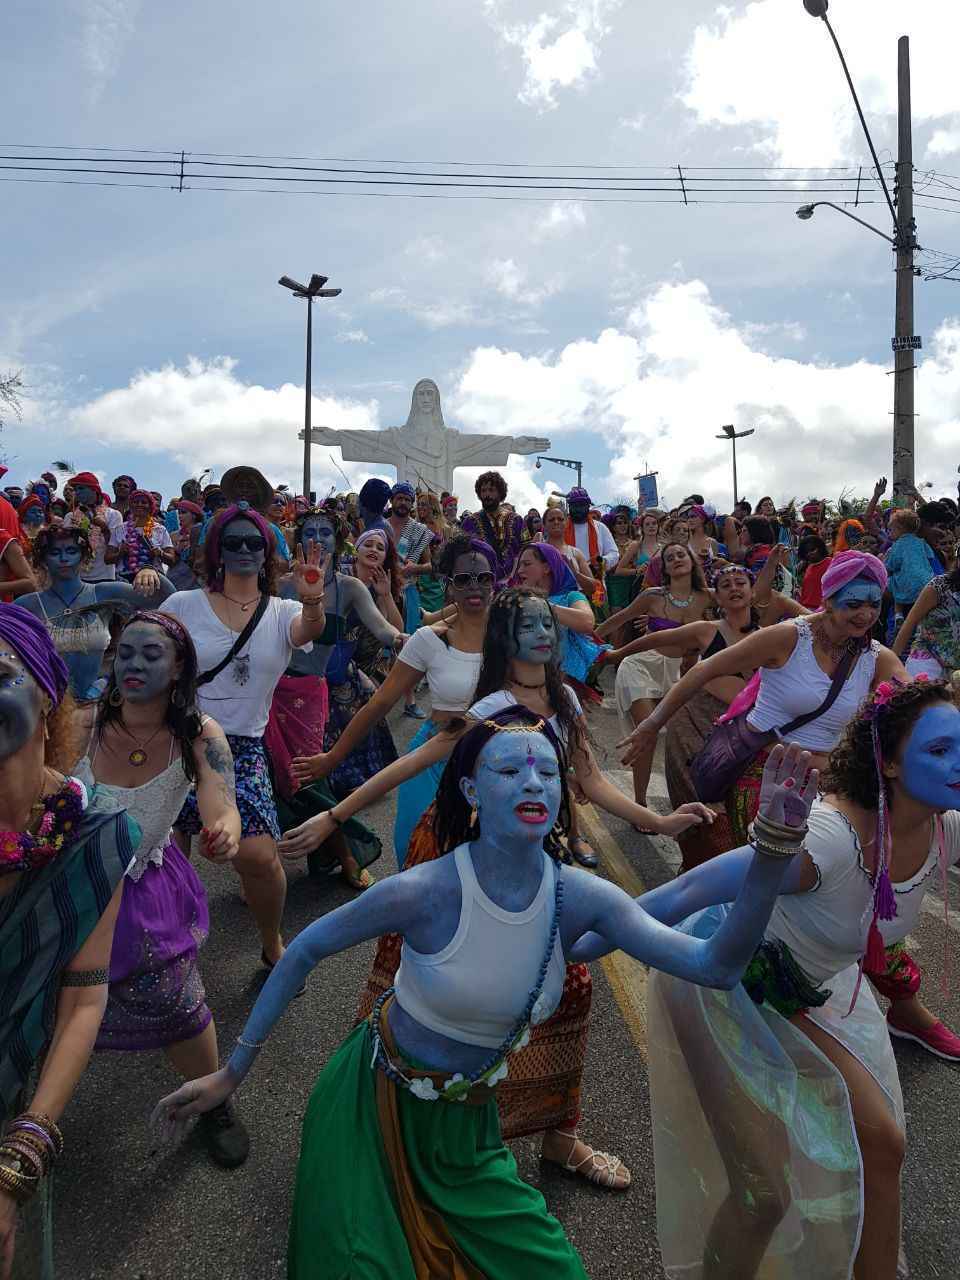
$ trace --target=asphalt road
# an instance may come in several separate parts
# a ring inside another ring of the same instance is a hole
[[[304,997],[291,1006],[240,1095],[239,1105],[252,1138],[251,1157],[239,1171],[217,1170],[192,1138],[173,1152],[155,1152],[146,1121],[154,1102],[176,1084],[172,1071],[160,1055],[110,1053],[95,1056],[65,1117],[66,1152],[58,1168],[56,1192],[56,1267],[58,1280],[267,1280],[285,1276],[286,1234],[302,1117],[315,1077],[349,1028],[374,949],[371,943],[330,961],[313,974]],[[626,1194],[598,1191],[540,1162],[535,1139],[513,1144],[521,1175],[538,1187],[576,1245],[593,1280],[660,1280],[645,1044],[645,970],[622,955],[594,965],[594,1003],[584,1087],[583,1134],[593,1145],[621,1156],[633,1171],[633,1184]],[[954,1200],[960,1190],[958,1069],[900,1041],[896,1048],[908,1114],[909,1140],[904,1186],[906,1248],[914,1280],[955,1280],[960,1274],[960,1217]],[[262,980],[253,928],[231,872],[201,865],[210,900],[212,934],[202,954],[202,969],[225,1056],[239,1032]],[[674,875],[679,853],[672,841],[641,836],[619,820],[589,810],[583,824],[602,856],[601,872],[635,893]],[[929,1005],[954,1027],[960,1027],[959,914],[945,926],[941,899],[932,897],[912,946],[929,975],[922,990]],[[319,885],[292,871],[285,920],[287,937],[351,897],[335,878]],[[603,764],[623,789],[630,789],[612,748],[617,736],[616,714],[605,705],[590,716],[591,732]],[[385,854],[371,870],[382,876],[393,871],[391,797],[367,817],[384,839]],[[400,718],[394,724],[398,746],[408,741],[417,725]],[[945,942],[951,958],[949,996],[940,994]],[[667,809],[662,775],[654,775],[652,804]],[[960,900],[960,881],[952,880],[953,902]]]

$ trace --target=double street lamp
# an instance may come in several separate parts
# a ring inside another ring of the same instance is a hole
[[[893,455],[893,496],[903,498],[913,492],[915,483],[914,424],[914,395],[915,351],[921,347],[921,338],[914,334],[914,252],[918,247],[913,209],[912,123],[911,118],[909,40],[905,35],[898,41],[898,144],[896,202],[892,199],[841,47],[827,16],[829,0],[803,0],[805,11],[824,22],[839,57],[893,223],[892,236],[832,202],[820,201],[802,206],[796,212],[800,220],[809,220],[818,206],[827,205],[885,239],[896,252],[896,285],[893,348],[895,361]]]
[[[303,285],[286,275],[282,276],[277,283],[293,292],[293,296],[307,300],[306,355],[304,428],[303,494],[309,502],[311,488],[311,449],[312,445],[311,424],[312,394],[312,304],[315,299],[337,297],[343,291],[339,288],[325,289],[328,277],[317,274],[311,274],[309,285]]]
[[[752,428],[737,432],[733,423],[722,426],[722,433],[715,438],[730,441],[732,448],[733,478],[733,490],[734,508],[739,503],[738,487],[736,444],[736,440],[752,435],[756,430]]]

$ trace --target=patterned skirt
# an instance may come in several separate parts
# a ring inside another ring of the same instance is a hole
[[[579,1122],[583,1071],[592,997],[592,980],[586,964],[567,964],[563,995],[554,1016],[531,1028],[530,1045],[511,1056],[509,1077],[498,1085],[497,1098],[502,1134],[507,1140],[556,1128],[573,1129]],[[401,937],[397,933],[381,936],[372,969],[361,998],[356,1021],[367,1019],[377,998],[393,984],[400,961]],[[418,823],[409,844],[405,868],[440,857],[433,830],[434,808],[432,804]]]
[[[366,781],[399,757],[387,721],[381,720],[370,733],[329,776],[329,786],[338,800],[344,799]],[[329,704],[328,717],[324,733],[324,751],[329,752],[353,717],[370,699],[376,691],[376,686],[359,671],[354,661],[347,665],[344,682],[330,685],[328,680]]]
[[[197,962],[198,950],[209,933],[209,915],[203,886],[190,862],[171,840],[163,849],[163,865],[149,863],[138,881],[126,878],[115,928],[110,961],[108,1002],[94,1048],[98,1050],[150,1051],[194,1037],[212,1020]]]
[[[227,734],[227,740],[233,755],[237,806],[241,820],[241,838],[269,835],[276,841],[280,839],[280,830],[269,765],[263,741],[259,738]],[[190,836],[198,834],[202,828],[195,789],[190,791],[174,827]]]

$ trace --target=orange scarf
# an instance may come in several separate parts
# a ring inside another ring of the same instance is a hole
[[[589,517],[586,522],[588,531],[588,559],[592,570],[600,559],[599,540],[594,520]],[[606,596],[603,580],[602,570],[597,580],[597,585],[594,591],[591,603],[597,606],[603,606]],[[565,528],[565,544],[576,547],[575,525],[572,519],[568,519]]]

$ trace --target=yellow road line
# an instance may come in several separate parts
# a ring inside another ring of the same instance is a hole
[[[625,1022],[642,1060],[647,1062],[646,968],[632,957],[621,951],[616,951],[600,960],[604,971]],[[594,812],[592,806],[582,806],[577,809],[578,824],[589,834],[589,840],[599,855],[604,869],[611,880],[633,897],[640,896],[647,887],[642,879],[631,866]]]

